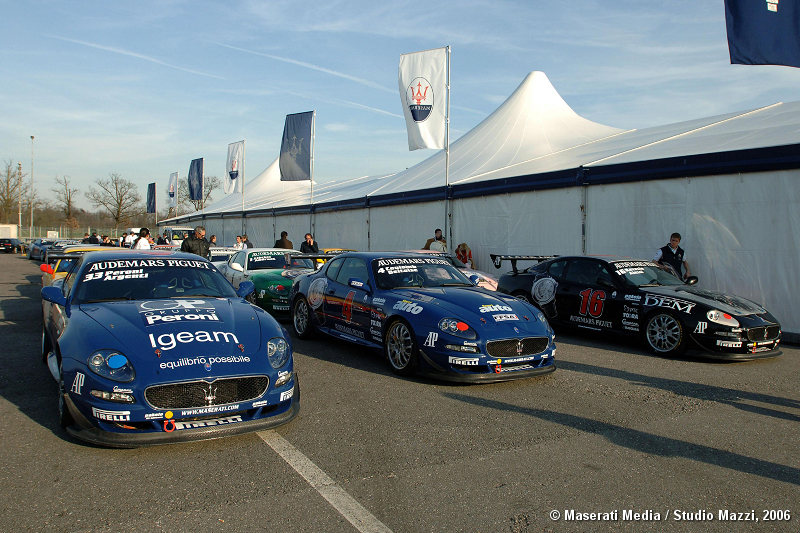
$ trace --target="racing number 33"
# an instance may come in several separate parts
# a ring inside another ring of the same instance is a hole
[[[603,310],[604,302],[606,295],[605,291],[601,290],[595,290],[588,288],[579,293],[581,297],[580,314],[584,316],[588,314],[593,317],[601,317]]]

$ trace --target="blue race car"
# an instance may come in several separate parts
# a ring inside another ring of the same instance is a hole
[[[290,293],[291,320],[295,335],[305,339],[317,331],[361,345],[382,349],[392,371],[401,375],[419,373],[447,380],[465,382],[489,382],[528,377],[553,371],[555,351],[554,334],[543,314],[529,303],[480,288],[443,258],[422,254],[391,252],[357,252],[342,254],[326,263],[319,271],[297,277]]]
[[[192,254],[169,251],[96,251],[79,257],[63,282],[43,288],[44,309],[42,353],[59,387],[59,422],[72,436],[92,443],[115,447],[129,447],[218,437],[265,429],[290,421],[299,411],[299,387],[293,366],[292,347],[286,330],[264,311],[248,303],[244,298],[254,288],[252,283],[243,282],[237,293],[209,261]]]

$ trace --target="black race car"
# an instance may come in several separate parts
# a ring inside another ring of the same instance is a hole
[[[7,253],[22,253],[22,243],[18,239],[14,238],[0,238],[0,249]]]
[[[706,351],[711,358],[746,360],[780,355],[781,327],[777,320],[762,306],[746,299],[694,287],[697,278],[693,277],[685,282],[677,278],[671,270],[653,261],[603,257],[575,256],[548,257],[538,256],[491,256],[497,267],[504,260],[512,261],[513,270],[499,277],[498,291],[529,301],[541,309],[553,326],[568,325],[583,329],[639,335],[654,352],[669,355],[681,354],[689,346],[696,346]],[[516,268],[516,261],[537,260],[539,264],[520,270]]]

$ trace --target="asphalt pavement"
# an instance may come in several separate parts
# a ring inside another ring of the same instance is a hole
[[[723,363],[690,358],[672,359],[651,355],[635,342],[565,334],[557,336],[557,372],[542,377],[488,385],[458,385],[393,376],[378,353],[328,339],[293,340],[302,393],[301,412],[294,421],[270,431],[202,442],[123,450],[93,447],[73,440],[56,423],[56,386],[40,357],[41,322],[39,265],[20,256],[0,254],[0,421],[0,529],[6,531],[244,531],[351,532],[356,531],[441,532],[628,531],[800,531],[800,391],[798,387],[800,348],[785,345],[782,357],[751,362]]]

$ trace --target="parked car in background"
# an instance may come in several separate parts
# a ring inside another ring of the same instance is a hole
[[[42,288],[42,298],[50,304],[43,317],[42,351],[49,369],[58,384],[58,410],[60,423],[73,437],[103,446],[126,447],[221,437],[273,427],[291,420],[299,411],[299,390],[293,366],[292,348],[288,333],[266,312],[248,303],[243,297],[254,289],[252,283],[244,282],[237,293],[207,260],[188,253],[144,250],[94,251],[81,256],[62,282]]]
[[[22,253],[23,248],[23,244],[19,239],[15,238],[0,238],[0,248],[3,252],[8,253]]]
[[[238,287],[241,282],[249,280],[255,284],[255,290],[251,301],[260,307],[278,316],[287,315],[289,311],[289,292],[295,278],[301,274],[314,271],[316,267],[313,259],[301,258],[292,258],[300,251],[272,248],[249,248],[237,252],[225,263],[218,267],[220,271],[231,283],[234,287]]]
[[[459,260],[451,253],[432,250],[414,250],[406,252],[420,253],[444,258],[452,265],[462,271],[468,277],[474,275],[478,276],[478,286],[490,290],[497,291],[498,279],[494,276],[483,271],[472,269]]]
[[[685,282],[677,278],[672,270],[652,261],[624,258],[579,256],[562,256],[552,258],[522,270],[515,269],[500,277],[498,291],[516,296],[532,303],[542,310],[554,326],[570,326],[588,331],[640,336],[652,351],[666,355],[677,355],[692,347],[701,349],[707,357],[732,360],[746,360],[780,355],[781,325],[762,305],[740,297],[694,287],[697,277],[691,277]]]
[[[544,315],[529,303],[475,286],[476,276],[471,280],[445,258],[415,253],[389,252],[349,252],[329,260],[319,271],[300,276],[292,287],[290,299],[292,326],[296,335],[303,339],[319,332],[353,343],[382,350],[391,371],[403,375],[420,373],[441,379],[464,382],[490,382],[529,377],[554,371],[555,337]]]
[[[219,268],[224,264],[236,253],[240,251],[238,248],[228,247],[211,247],[209,250],[209,259],[215,266]]]
[[[28,250],[27,255],[27,259],[43,261],[45,250],[51,246],[56,242],[51,239],[35,239],[31,244]]]

